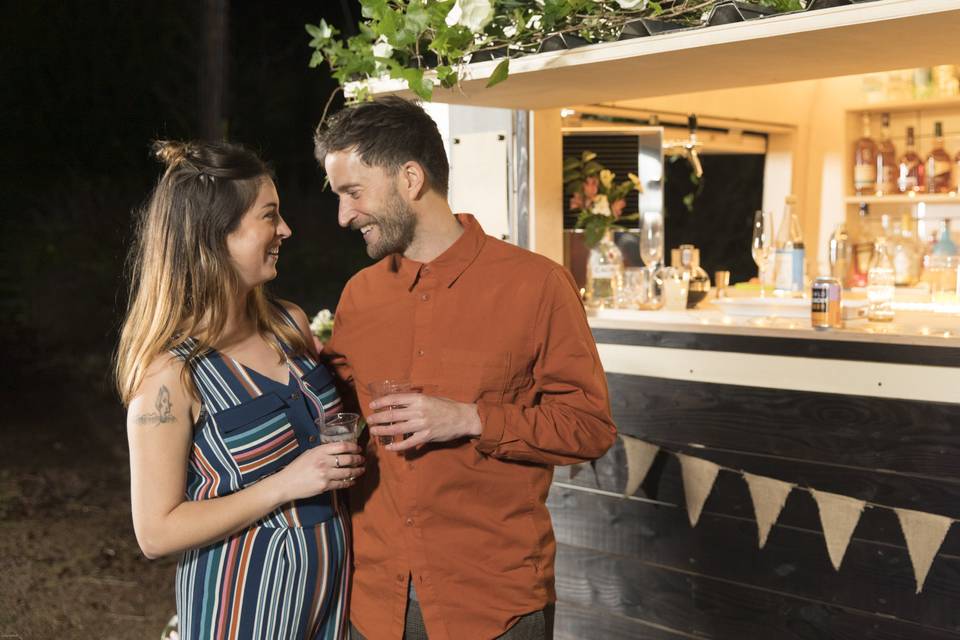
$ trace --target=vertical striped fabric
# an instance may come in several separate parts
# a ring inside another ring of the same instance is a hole
[[[286,504],[247,529],[214,544],[184,552],[176,572],[177,609],[182,640],[310,639],[341,640],[349,638],[348,595],[351,543],[346,502],[332,492]],[[231,494],[282,468],[308,448],[318,445],[308,439],[316,430],[313,419],[338,412],[341,405],[329,373],[309,357],[289,357],[291,381],[285,386],[243,366],[213,349],[190,362],[193,380],[202,399],[203,411],[195,430],[188,470],[187,500],[203,500]],[[189,340],[172,351],[184,360],[195,343]]]

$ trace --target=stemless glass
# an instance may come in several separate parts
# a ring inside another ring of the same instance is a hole
[[[773,224],[771,212],[757,210],[754,218],[751,251],[753,259],[757,265],[760,284],[760,297],[765,298],[764,277],[767,264],[773,248]]]
[[[649,272],[648,283],[648,289],[642,306],[656,308],[659,297],[656,274],[664,255],[664,224],[662,211],[645,211],[641,217],[640,244],[640,256]]]

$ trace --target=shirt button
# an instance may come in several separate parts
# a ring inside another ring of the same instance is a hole
[[[426,274],[430,273],[430,267],[426,266],[424,266],[422,270],[423,275],[424,274]]]
[[[405,578],[403,574],[397,574],[396,579],[397,577],[397,581],[401,583],[405,581]]]
[[[421,300],[425,302],[428,301],[429,301],[430,297],[429,294],[424,294],[421,296]]]
[[[417,355],[422,357],[423,355],[424,357],[424,351],[421,349],[420,348],[417,352]]]
[[[407,518],[405,522],[406,526],[410,527],[414,526],[414,520],[411,518]]]
[[[295,392],[290,395],[290,400],[298,400],[300,396],[301,395],[297,392]]]
[[[415,468],[413,463],[408,463],[408,469],[411,471],[415,470],[413,469]]]
[[[312,435],[308,437],[308,441],[311,443],[317,442],[316,441],[318,436]]]

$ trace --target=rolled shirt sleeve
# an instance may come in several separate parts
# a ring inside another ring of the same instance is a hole
[[[532,405],[495,403],[481,399],[477,404],[483,431],[476,445],[478,452],[501,459],[559,465],[579,463],[600,457],[611,447],[616,437],[616,429],[610,414],[609,398],[605,376],[590,329],[573,280],[567,271],[558,267],[547,274],[534,329],[535,359],[533,364],[534,392]]]

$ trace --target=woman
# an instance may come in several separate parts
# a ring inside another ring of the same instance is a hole
[[[254,154],[234,144],[156,143],[156,153],[167,165],[143,211],[133,252],[130,300],[117,354],[116,377],[121,397],[128,408],[127,428],[131,460],[132,515],[138,543],[150,559],[182,551],[175,581],[181,638],[347,638],[347,593],[350,540],[347,514],[335,490],[348,488],[363,470],[358,447],[351,443],[319,444],[314,419],[337,412],[340,405],[330,374],[316,361],[305,313],[293,304],[271,302],[263,285],[276,277],[279,249],[292,232],[280,216],[278,195],[268,168]]]

